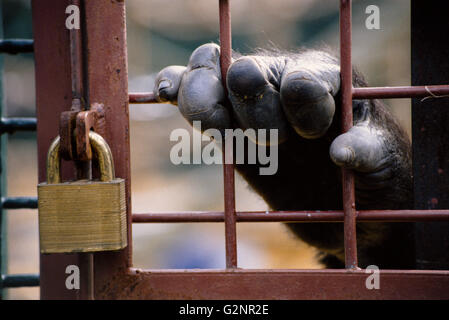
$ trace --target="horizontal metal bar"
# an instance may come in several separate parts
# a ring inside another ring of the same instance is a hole
[[[434,98],[449,97],[449,85],[430,85],[428,86],[410,86],[388,87],[371,87],[353,88],[352,95],[353,93],[353,99],[381,99],[404,98],[419,98],[432,97]]]
[[[18,131],[36,131],[37,125],[37,119],[35,118],[26,118],[18,117],[16,118],[1,118],[0,123],[0,132],[1,134],[6,133],[12,133]]]
[[[236,212],[236,221],[239,222],[343,222],[344,218],[344,211],[260,211],[258,212]],[[362,222],[401,222],[434,221],[449,221],[449,210],[367,210],[365,211],[356,211],[357,216],[356,220]],[[133,219],[133,223],[179,223],[202,222],[224,222],[224,212],[205,212],[191,211],[193,212],[143,213],[136,213],[132,215]]]
[[[129,93],[129,103],[134,104],[142,104],[159,103],[161,103],[156,100],[156,98],[153,92],[144,92],[140,93]]]
[[[3,209],[34,209],[38,208],[38,201],[37,197],[2,197],[1,200],[1,204]]]
[[[21,53],[29,53],[34,51],[34,41],[31,39],[8,39],[6,40],[0,40],[0,53],[14,54]]]
[[[381,269],[379,273],[379,289],[369,290],[366,285],[368,277],[373,271],[359,270],[333,269],[321,270],[273,269],[237,269],[223,270],[148,270],[132,269],[118,277],[114,278],[114,299],[121,299],[220,299],[233,300],[239,299],[252,300],[260,299],[265,300],[274,299],[332,299],[449,299],[449,271],[439,270],[387,270]]]
[[[353,99],[382,99],[405,98],[423,98],[428,97],[439,98],[449,96],[449,85],[431,85],[427,86],[408,86],[386,87],[365,87],[353,88],[352,91]],[[159,103],[156,99],[153,92],[143,92],[141,93],[129,93],[129,103],[138,104]]]
[[[32,287],[39,286],[40,281],[40,277],[39,274],[16,274],[14,275],[3,275],[1,276],[1,280],[0,287],[3,288],[7,288],[28,287]]]

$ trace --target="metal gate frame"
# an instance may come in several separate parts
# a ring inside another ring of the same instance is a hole
[[[89,102],[102,102],[106,108],[106,139],[112,148],[117,176],[126,179],[128,230],[128,247],[120,251],[94,253],[94,287],[96,299],[436,299],[449,298],[449,270],[380,270],[382,286],[380,290],[368,290],[365,285],[367,275],[364,270],[357,269],[357,258],[355,229],[356,221],[434,221],[449,220],[449,210],[356,211],[353,178],[351,171],[343,170],[344,210],[333,212],[272,212],[268,215],[255,212],[235,212],[233,165],[224,165],[225,205],[224,212],[196,212],[132,214],[130,199],[130,158],[128,102],[154,102],[152,93],[128,94],[125,10],[124,1],[95,0],[84,2],[83,38],[84,54],[84,83]],[[237,268],[236,223],[246,221],[312,221],[316,222],[344,221],[346,269],[326,270],[247,270]],[[59,114],[71,107],[71,82],[69,34],[64,25],[64,15],[54,12],[64,12],[69,1],[54,0],[32,1],[35,44],[39,182],[45,181],[45,158],[50,142],[58,134]],[[225,222],[226,252],[226,270],[143,270],[132,268],[131,227],[133,222],[211,222]],[[340,18],[342,95],[343,103],[343,130],[348,130],[352,125],[352,98],[374,98],[426,97],[449,94],[449,86],[396,87],[392,88],[353,88],[351,60],[351,0],[341,0]],[[91,297],[83,284],[81,290],[66,290],[65,285],[65,267],[71,263],[81,266],[81,278],[90,281],[88,264],[84,254],[53,254],[41,256],[41,299],[85,299]],[[231,44],[231,32],[229,0],[219,0],[220,10],[221,67],[224,75],[230,62]],[[73,165],[63,163],[63,179],[74,178]]]

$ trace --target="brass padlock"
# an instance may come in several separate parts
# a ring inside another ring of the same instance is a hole
[[[60,171],[60,160],[59,151],[60,141],[58,137],[53,141],[48,152],[47,161],[47,182],[38,185],[39,231],[41,253],[61,253],[105,251],[122,249],[127,246],[127,233],[125,187],[124,179],[115,178],[112,154],[108,145],[102,137],[94,132],[89,132],[89,139],[98,163],[101,175],[100,181],[93,181],[85,180],[65,182],[61,182]]]

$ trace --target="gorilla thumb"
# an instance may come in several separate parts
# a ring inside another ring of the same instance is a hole
[[[368,126],[354,126],[347,132],[337,137],[332,143],[330,147],[330,156],[332,160],[336,165],[362,172],[370,172],[384,166],[388,161],[388,154],[383,145],[384,137],[377,132],[373,132]]]

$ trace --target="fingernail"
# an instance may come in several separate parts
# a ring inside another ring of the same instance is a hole
[[[169,80],[163,80],[159,82],[158,89],[159,91],[167,88],[171,87],[171,84]]]
[[[342,159],[344,163],[349,164],[353,162],[355,158],[355,153],[353,149],[349,147],[344,147],[343,149],[342,147],[341,153]]]

